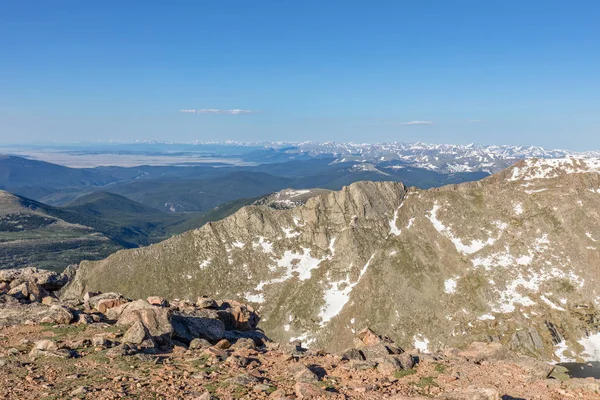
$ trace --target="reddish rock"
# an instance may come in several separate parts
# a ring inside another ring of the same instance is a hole
[[[156,306],[167,307],[169,306],[169,302],[165,299],[161,297],[157,296],[151,296],[146,299],[146,301],[150,304]]]
[[[327,391],[319,387],[309,383],[297,382],[294,388],[296,396],[300,399],[311,399],[334,398],[335,394]]]

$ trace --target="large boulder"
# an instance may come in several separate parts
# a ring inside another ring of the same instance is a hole
[[[196,338],[200,338],[205,339],[213,343],[217,342],[223,338],[225,333],[225,325],[223,321],[219,319],[217,315],[209,310],[196,310],[192,313],[186,313],[179,311],[174,311],[171,316],[171,320],[174,330],[174,338],[187,344]]]
[[[167,308],[151,306],[146,300],[138,300],[120,306],[121,310],[117,321],[117,325],[124,326],[133,326],[136,322],[140,322],[146,329],[151,337],[159,344],[164,344],[169,343],[174,331],[170,319],[171,315],[171,311]]]

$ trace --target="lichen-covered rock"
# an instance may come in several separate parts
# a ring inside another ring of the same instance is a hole
[[[148,337],[148,333],[144,324],[140,321],[135,321],[131,326],[125,333],[122,338],[122,342],[126,343],[130,343],[139,345]]]

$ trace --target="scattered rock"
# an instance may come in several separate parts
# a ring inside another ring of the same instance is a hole
[[[363,353],[359,350],[355,348],[350,348],[342,353],[341,355],[341,359],[344,360],[355,360],[362,361],[366,359]]]
[[[226,382],[238,385],[243,386],[250,385],[248,384],[259,382],[259,379],[251,375],[245,374],[241,374],[234,377],[227,379]]]
[[[150,304],[156,306],[164,307],[168,307],[169,306],[169,302],[165,299],[161,297],[157,296],[149,296],[146,301]]]
[[[391,375],[398,371],[402,370],[403,366],[399,360],[392,356],[386,356],[377,360],[377,370],[381,373],[385,375]]]
[[[470,361],[478,363],[485,360],[496,359],[501,359],[505,351],[501,343],[495,343],[473,342],[469,346],[466,350],[458,353],[458,356],[466,359]]]
[[[247,349],[256,350],[256,345],[254,340],[249,338],[239,338],[230,348],[234,350],[243,349]]]
[[[199,297],[196,302],[196,306],[200,308],[207,308],[214,309],[218,308],[217,304],[215,300],[207,297]]]
[[[470,386],[471,387],[460,389],[438,396],[440,399],[449,400],[500,400],[500,396],[498,392],[495,388],[483,388]]]
[[[223,339],[221,340],[215,344],[215,347],[224,350],[229,349],[231,346],[230,342],[226,339]]]
[[[311,399],[332,398],[335,396],[334,393],[325,390],[315,385],[309,383],[301,382],[297,382],[294,387],[295,395],[300,399]]]
[[[291,364],[288,368],[288,373],[298,382],[306,382],[311,383],[318,382],[319,380],[318,376],[305,365],[301,363]]]
[[[392,353],[388,346],[382,343],[376,343],[378,344],[368,345],[360,348],[360,350],[364,356],[368,360],[372,360],[381,358],[386,356],[392,354]]]
[[[202,349],[207,348],[212,346],[211,343],[204,339],[198,338],[196,338],[191,341],[189,345],[189,349],[192,350]]]
[[[348,369],[352,370],[359,371],[367,370],[375,368],[377,366],[377,362],[370,360],[363,361],[357,360],[351,360],[348,364]]]
[[[86,387],[84,386],[79,386],[79,387],[75,389],[70,392],[70,396],[80,396],[86,394],[88,391]]]
[[[250,363],[249,362],[248,358],[239,355],[233,354],[227,358],[226,363],[229,365],[233,365],[241,368],[246,366]]]
[[[123,356],[129,356],[134,355],[138,353],[138,347],[133,344],[126,343],[110,348],[106,353],[107,357],[113,358]]]

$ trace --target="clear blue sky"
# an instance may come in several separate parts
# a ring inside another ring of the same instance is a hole
[[[0,1],[0,142],[95,140],[99,139],[210,140],[255,140],[418,141],[445,143],[528,144],[584,150],[600,148],[600,2],[596,0],[561,1],[513,0],[421,0],[405,1],[299,0],[91,1]],[[248,114],[215,113],[181,113],[180,109],[249,110]],[[432,122],[428,124],[403,124],[413,121]]]

